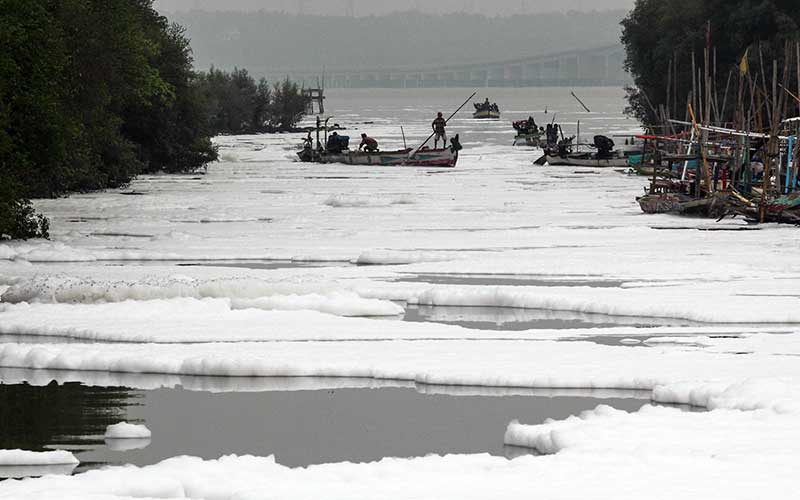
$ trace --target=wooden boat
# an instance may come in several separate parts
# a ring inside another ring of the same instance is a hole
[[[474,103],[475,112],[473,114],[473,119],[499,119],[501,115],[499,107],[496,103],[490,103],[487,97],[486,102],[478,103]]]
[[[542,147],[544,143],[541,132],[534,134],[519,134],[515,136],[513,146]]]
[[[628,158],[615,156],[609,158],[601,157],[594,153],[571,153],[564,156],[545,154],[547,164],[554,166],[574,166],[604,168],[618,168],[628,166]]]
[[[643,212],[649,214],[682,213],[683,204],[691,200],[690,197],[680,193],[657,193],[655,194],[648,194],[644,196],[635,198]]]
[[[555,145],[551,145],[545,149],[545,155],[534,163],[542,165],[546,163],[552,166],[571,166],[605,168],[623,168],[628,166],[630,162],[629,155],[639,154],[639,151],[633,149],[625,151],[614,148],[614,141],[604,136],[596,135],[593,146],[597,151],[577,152],[572,152],[572,141],[574,137],[564,139]]]
[[[499,119],[501,116],[501,112],[490,109],[484,109],[482,110],[476,110],[473,114],[473,119]]]
[[[451,141],[451,145],[445,148],[435,149],[424,148],[416,150],[410,148],[392,151],[377,151],[373,152],[346,150],[335,153],[323,150],[315,152],[312,148],[305,148],[297,154],[301,161],[305,162],[326,163],[338,163],[350,165],[364,165],[408,167],[437,167],[454,168],[457,163],[461,147],[458,134]]]
[[[516,146],[543,147],[546,143],[544,131],[539,129],[532,117],[528,119],[512,122],[512,126],[517,133],[513,145]]]
[[[442,149],[424,149],[414,154],[414,150],[409,148],[404,150],[370,152],[346,150],[338,154],[322,153],[317,160],[309,160],[321,163],[338,163],[352,165],[402,166],[419,167],[455,167],[458,159],[458,152],[449,147]]]

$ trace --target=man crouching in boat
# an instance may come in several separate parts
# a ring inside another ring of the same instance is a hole
[[[434,142],[434,149],[438,149],[438,141],[441,139],[443,142],[443,148],[446,147],[447,139],[445,130],[447,122],[443,117],[442,112],[439,112],[436,119],[432,123],[433,131],[435,135]]]
[[[366,133],[361,133],[362,140],[359,146],[359,150],[365,149],[363,151],[370,153],[378,151],[378,142],[373,138],[369,137]]]

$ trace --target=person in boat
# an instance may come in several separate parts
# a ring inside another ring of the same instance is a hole
[[[558,142],[558,130],[556,125],[552,124],[547,124],[546,133],[547,141],[548,145],[556,145]]]
[[[491,105],[489,100],[488,97],[487,97],[484,102],[482,108],[484,110],[489,110],[491,109]]]
[[[527,121],[527,133],[530,134],[534,134],[537,132],[538,128],[534,118],[530,115]]]
[[[434,149],[438,149],[438,142],[441,138],[443,144],[442,148],[446,147],[447,143],[446,129],[447,121],[443,117],[442,112],[438,112],[437,117],[432,123],[432,128],[435,135],[434,140]]]
[[[337,132],[333,132],[328,138],[326,145],[327,152],[331,154],[340,154],[345,147],[345,141],[341,138]]]
[[[359,150],[363,150],[367,152],[374,152],[378,151],[378,142],[373,138],[369,137],[366,133],[362,133],[361,136],[362,140],[359,146]]]

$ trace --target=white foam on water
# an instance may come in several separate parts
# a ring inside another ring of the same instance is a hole
[[[107,426],[104,437],[107,439],[148,439],[152,437],[151,431],[144,425],[132,424],[125,422],[121,422]]]
[[[0,466],[36,466],[67,465],[78,464],[79,462],[71,452],[61,450],[42,452],[27,451],[18,449],[14,450],[2,449],[0,452]]]

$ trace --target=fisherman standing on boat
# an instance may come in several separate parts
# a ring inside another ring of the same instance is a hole
[[[363,149],[367,152],[374,152],[378,151],[378,142],[373,138],[369,137],[366,133],[361,133],[362,140],[359,146],[359,150]]]
[[[441,137],[443,144],[443,148],[446,147],[447,141],[446,133],[445,129],[448,122],[443,118],[442,112],[439,112],[436,119],[432,123],[433,131],[435,135],[434,142],[434,149],[438,149],[438,142]]]

